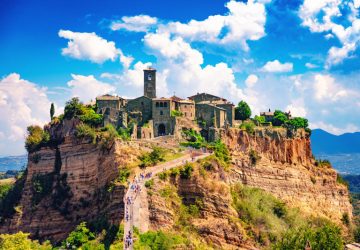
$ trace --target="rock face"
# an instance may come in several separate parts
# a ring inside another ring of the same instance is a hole
[[[260,188],[273,194],[279,198],[285,201],[292,206],[301,208],[302,211],[315,216],[323,216],[339,224],[344,213],[352,216],[352,207],[349,201],[349,196],[347,187],[341,184],[337,183],[337,173],[333,168],[319,167],[315,165],[315,161],[312,156],[310,139],[302,130],[292,138],[288,138],[284,129],[264,129],[255,131],[255,135],[250,135],[245,131],[237,129],[232,129],[223,133],[224,142],[226,143],[231,151],[233,164],[232,173],[228,178],[231,183],[241,182],[247,185]],[[258,160],[253,165],[250,155],[250,150],[258,155]]]
[[[82,221],[93,221],[104,219],[113,224],[119,224],[123,217],[123,211],[124,207],[123,198],[125,191],[125,187],[121,185],[112,185],[112,181],[118,176],[119,168],[124,167],[134,159],[138,150],[129,144],[118,141],[106,148],[94,144],[85,140],[77,140],[73,133],[76,122],[67,120],[62,127],[51,127],[51,136],[61,142],[60,144],[42,148],[29,154],[26,179],[20,202],[16,214],[11,218],[7,218],[0,228],[0,233],[13,233],[19,231],[29,232],[34,237],[41,239],[49,239],[54,242],[62,240]],[[48,187],[36,196],[35,186],[37,180],[41,181],[43,187]]]

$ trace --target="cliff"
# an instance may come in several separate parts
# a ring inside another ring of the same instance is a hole
[[[150,217],[150,229],[173,231],[186,235],[196,246],[196,241],[205,242],[207,249],[255,249],[269,246],[271,241],[280,235],[280,231],[299,226],[299,221],[312,220],[319,218],[325,218],[341,227],[345,236],[349,233],[349,229],[342,221],[344,214],[352,217],[352,207],[350,203],[347,187],[337,182],[337,174],[333,168],[317,166],[312,156],[310,139],[303,130],[289,138],[285,129],[264,128],[255,130],[255,134],[250,134],[243,130],[233,129],[218,131],[222,140],[229,148],[232,160],[229,166],[225,166],[213,158],[193,164],[194,171],[189,179],[184,179],[170,172],[164,177],[157,179],[154,186],[148,191],[148,198]],[[258,188],[273,195],[285,203],[288,215],[278,218],[277,214],[273,215],[274,207],[266,211],[270,199],[275,205],[282,204],[263,194],[265,198],[259,198],[258,205],[251,204],[259,194],[256,188],[250,192],[250,203],[243,203],[239,210],[234,199],[234,191],[239,183],[243,184],[244,190],[239,199],[245,199],[246,187]],[[248,214],[251,206],[257,207],[252,215]],[[192,214],[194,206],[198,207],[199,213]],[[256,213],[265,212],[256,219]],[[266,218],[270,213],[271,219]]]
[[[123,198],[125,191],[125,186],[113,183],[119,174],[119,169],[124,168],[134,160],[136,160],[140,150],[137,146],[116,140],[106,148],[98,144],[94,144],[90,141],[85,139],[78,140],[74,135],[74,130],[79,121],[73,120],[65,120],[64,123],[49,128],[52,139],[51,144],[29,154],[28,163],[23,190],[15,214],[5,220],[0,226],[0,233],[14,233],[20,230],[31,233],[33,237],[41,239],[50,239],[53,243],[62,240],[82,221],[89,221],[106,220],[111,224],[119,225],[123,217]]]

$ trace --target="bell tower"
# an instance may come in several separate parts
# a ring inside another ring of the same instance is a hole
[[[144,96],[151,98],[156,98],[156,69],[155,69],[151,67],[146,68],[148,69],[144,69]]]

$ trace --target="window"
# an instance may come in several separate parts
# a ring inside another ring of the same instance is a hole
[[[163,111],[160,111],[160,115],[163,115]]]
[[[144,102],[141,102],[141,105],[144,106]]]
[[[159,107],[159,102],[156,102],[156,107]]]
[[[164,105],[164,103],[162,102],[160,102],[160,107],[163,107]]]
[[[167,102],[164,102],[164,107],[167,107]]]

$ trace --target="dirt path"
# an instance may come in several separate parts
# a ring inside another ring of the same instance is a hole
[[[141,178],[140,176],[136,176],[135,180],[129,187],[124,199],[125,207],[124,211],[125,211],[124,219],[125,223],[124,228],[124,249],[133,249],[132,243],[129,247],[126,247],[126,238],[129,234],[133,235],[132,228],[133,230],[133,226],[139,228],[140,232],[144,232],[148,231],[149,225],[149,213],[148,206],[147,191],[144,185],[146,181],[151,179],[157,174],[170,169],[183,165],[187,162],[195,161],[206,157],[210,155],[210,153],[203,153],[200,151],[196,151],[196,153],[190,153],[190,152],[179,158],[174,160],[157,165],[151,168],[146,169],[143,174],[147,178]],[[128,204],[128,199],[132,200]],[[137,193],[135,190],[137,186]]]

